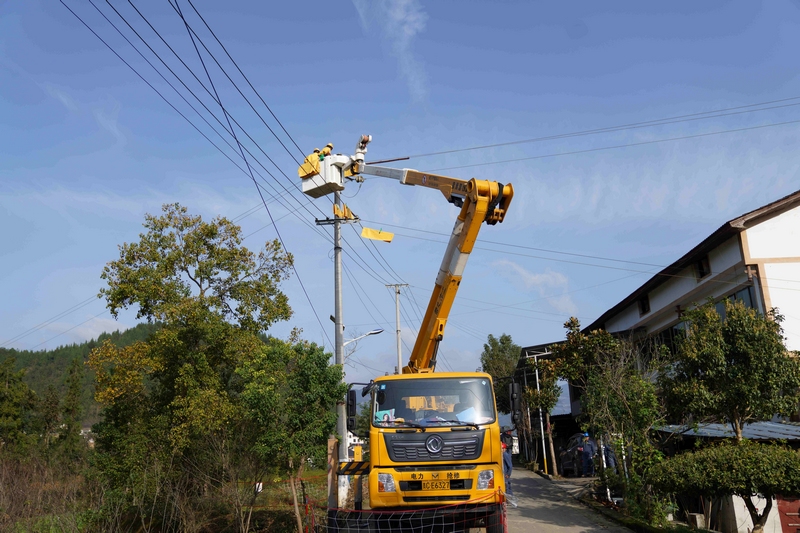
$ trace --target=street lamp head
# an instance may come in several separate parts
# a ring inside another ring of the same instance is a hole
[[[385,330],[381,329],[376,329],[371,331],[344,342],[341,346],[345,346],[353,342],[354,342],[371,335],[375,335],[383,332]]]

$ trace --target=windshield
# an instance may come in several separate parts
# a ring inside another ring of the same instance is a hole
[[[434,378],[432,379],[381,381],[374,395],[373,416],[373,424],[381,427],[414,426],[442,426],[484,424],[494,422],[495,412],[492,384],[488,378]]]

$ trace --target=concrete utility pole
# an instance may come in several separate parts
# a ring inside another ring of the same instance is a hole
[[[335,282],[334,286],[335,294],[335,363],[344,367],[344,341],[343,334],[344,330],[343,319],[342,285],[341,236],[341,222],[339,217],[334,217],[334,270]],[[346,407],[344,402],[340,400],[337,404],[337,432],[342,438],[339,448],[339,462],[349,461],[347,440]],[[347,499],[349,488],[349,480],[347,476],[338,476],[338,503],[341,508]],[[334,202],[341,210],[341,200],[338,190],[334,195]]]
[[[397,361],[396,374],[402,373],[402,360],[401,339],[400,316],[400,307],[399,303],[400,287],[407,287],[409,284],[387,284],[386,287],[391,287],[395,289],[396,311],[396,334],[397,356]]]
[[[334,284],[335,300],[334,321],[335,327],[334,350],[335,364],[344,366],[344,340],[343,335],[344,331],[342,291],[341,224],[355,222],[357,218],[344,218],[340,215],[347,213],[342,207],[339,191],[334,191],[334,205],[338,212],[333,219],[316,220],[317,225],[334,225]],[[347,443],[346,406],[343,399],[337,403],[337,421],[336,430],[341,439],[338,455],[338,462],[349,462],[349,456]],[[338,506],[343,506],[347,500],[350,485],[348,476],[337,476],[338,480],[337,488]]]

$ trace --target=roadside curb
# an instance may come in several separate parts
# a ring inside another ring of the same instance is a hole
[[[525,465],[524,463],[523,466],[524,468],[535,473],[540,476],[549,480],[552,481],[554,480],[554,475],[544,473],[544,471],[540,469],[535,469],[533,463]]]
[[[689,529],[674,526],[663,528],[659,528],[643,522],[631,517],[625,516],[614,510],[607,508],[599,502],[584,495],[579,501],[597,513],[602,515],[608,519],[637,533],[662,533],[665,531],[677,531],[675,532],[690,531]]]

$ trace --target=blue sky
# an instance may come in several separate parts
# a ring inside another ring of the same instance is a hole
[[[270,2],[194,0],[195,5],[304,153],[333,141],[337,151],[351,152],[360,133],[373,134],[368,157],[372,160],[518,141],[799,97],[800,12],[797,2],[616,3],[355,1],[351,2]],[[251,181],[145,84],[59,2],[7,0],[0,4],[0,269],[0,344],[21,349],[51,348],[136,324],[133,312],[114,320],[96,298],[103,265],[118,256],[117,245],[137,239],[145,213],[157,213],[164,202],[179,202],[207,218],[222,215],[239,221],[252,249],[277,235]],[[440,369],[475,370],[486,335],[508,333],[521,346],[561,340],[564,321],[573,314],[588,323],[731,218],[799,189],[797,123],[660,143],[652,141],[800,120],[799,99],[750,108],[747,113],[409,159],[397,166],[514,183],[516,194],[505,224],[485,228],[469,264],[441,347]],[[348,379],[364,379],[395,367],[394,300],[384,283],[409,283],[411,293],[403,293],[403,340],[410,347],[435,278],[446,237],[457,211],[433,191],[409,188],[376,178],[344,191],[349,207],[369,225],[398,233],[393,244],[366,245],[350,230],[346,230],[345,339],[381,326],[386,332],[349,345]],[[205,55],[222,102],[277,166],[246,141],[275,179],[264,179],[297,198],[268,204],[316,311],[332,339],[333,301],[331,243],[313,231],[313,220],[330,212],[330,201],[304,199],[296,190],[296,163]],[[87,2],[64,0],[99,35],[231,156],[236,157]],[[167,2],[135,2],[142,13],[204,82],[202,69],[183,24]],[[295,276],[284,284],[296,315],[272,330],[279,337],[300,326],[307,339],[328,343]],[[112,4],[223,121],[219,109],[126,1]],[[242,88],[246,86],[185,0],[179,2],[189,22]],[[245,92],[296,159],[300,153],[249,89]],[[105,2],[95,3],[152,61],[156,60]],[[558,251],[642,263],[652,266],[565,255]]]

